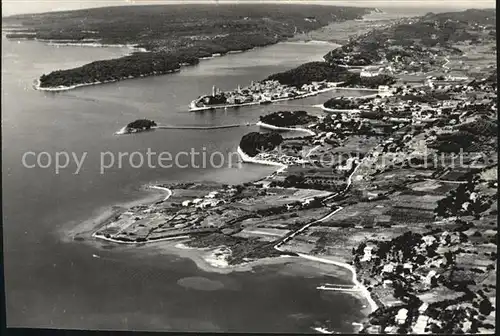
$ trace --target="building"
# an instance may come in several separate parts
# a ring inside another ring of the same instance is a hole
[[[429,320],[429,316],[424,315],[420,315],[417,320],[414,326],[413,327],[413,333],[416,334],[424,334],[426,328]]]
[[[429,304],[424,302],[419,308],[418,310],[420,314],[426,313],[425,312],[427,309],[429,305],[427,305]]]
[[[382,273],[392,273],[394,270],[394,265],[390,264],[385,264],[383,268]]]
[[[398,313],[395,318],[396,322],[401,325],[402,323],[403,325],[406,321],[408,312],[408,310],[409,309],[403,308],[399,310]]]

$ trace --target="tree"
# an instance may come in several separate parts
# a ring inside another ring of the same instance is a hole
[[[494,309],[491,303],[488,298],[485,298],[480,302],[479,307],[479,312],[487,317]]]

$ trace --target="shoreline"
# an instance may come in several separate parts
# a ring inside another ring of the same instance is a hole
[[[246,123],[242,124],[221,125],[217,126],[177,126],[159,125],[151,127],[150,129],[131,132],[127,132],[127,126],[122,127],[120,130],[115,132],[114,135],[126,135],[146,132],[160,129],[185,130],[201,130],[201,131],[205,130],[224,129],[231,128],[246,127],[255,126],[255,123]]]
[[[301,258],[322,263],[334,265],[349,270],[352,274],[351,280],[354,285],[354,288],[359,288],[359,292],[367,301],[370,307],[370,313],[366,314],[367,316],[378,309],[378,306],[371,296],[371,294],[366,287],[358,279],[356,269],[352,265],[342,262],[309,255],[297,252],[297,255]],[[339,208],[331,212],[325,216],[302,227],[280,242],[279,242],[273,247],[280,252],[280,245],[281,245],[291,239],[297,234],[305,230],[309,227],[317,223],[324,221],[343,209],[341,206]],[[243,152],[238,145],[238,153],[244,162],[258,163],[263,164],[280,164],[275,162],[257,160],[250,157]],[[349,176],[346,191],[352,182],[352,177],[359,166],[359,164]],[[335,196],[337,194],[327,197],[327,199]],[[356,296],[356,292],[350,292],[355,296]]]
[[[275,166],[279,166],[281,168],[276,171],[276,172],[280,172],[285,170],[285,169],[289,167],[287,165],[272,161],[260,160],[253,158],[249,156],[238,146],[237,148],[237,152],[244,163],[251,163],[265,165]]]
[[[333,109],[325,107],[324,104],[317,106],[323,110],[323,111],[333,113],[358,113],[361,111],[358,109]]]
[[[40,77],[34,81],[33,88],[38,91],[56,92],[67,91],[75,89],[82,87],[105,84],[114,83],[125,80],[130,79],[136,79],[153,76],[157,76],[169,74],[179,72],[180,68],[170,70],[164,73],[152,74],[149,75],[131,76],[123,78],[104,81],[99,81],[86,83],[76,84],[69,86],[47,87],[41,87]]]
[[[286,101],[305,98],[315,96],[319,94],[331,91],[339,88],[336,85],[344,83],[345,82],[330,82],[327,84],[335,85],[335,86],[304,94],[292,97],[281,98],[270,100],[250,102],[246,103],[238,104],[233,104],[219,105],[196,107],[194,102],[198,99],[193,100],[189,105],[189,111],[192,112],[203,111],[208,110],[223,109],[239,107],[270,104],[277,102]]]
[[[299,261],[298,257],[287,256],[285,255],[277,257],[270,257],[257,259],[234,265],[228,264],[225,260],[219,259],[215,254],[219,250],[221,246],[213,248],[198,248],[190,247],[181,242],[174,245],[157,247],[167,252],[173,253],[181,257],[187,258],[193,261],[198,268],[206,272],[213,272],[221,274],[229,274],[233,272],[245,272],[252,271],[254,267],[280,264],[288,262],[297,262]]]
[[[326,262],[321,258],[299,254],[299,257],[284,256],[263,258],[236,265],[224,265],[211,262],[207,255],[207,251],[209,258],[218,247],[212,248],[208,252],[206,249],[188,248],[183,245],[182,240],[190,237],[186,236],[171,237],[150,241],[143,243],[121,241],[110,238],[102,237],[94,232],[91,236],[95,238],[94,242],[99,240],[129,246],[138,245],[139,249],[152,247],[159,248],[169,254],[173,254],[183,258],[187,258],[194,262],[198,268],[204,271],[226,274],[236,271],[250,271],[255,267],[264,265],[279,264],[292,261],[300,264],[304,259],[318,263],[318,268],[323,264],[330,264],[352,272],[352,280],[354,285],[359,287],[364,295],[368,294],[367,299],[371,307],[373,308],[372,302],[369,293],[357,279],[355,271],[349,264],[331,261]],[[288,166],[277,162],[254,159],[250,157],[238,147],[237,151],[242,161],[246,163],[254,163],[279,167],[275,173],[285,170]],[[111,81],[79,84],[70,87],[48,88],[40,88],[38,79],[38,88],[42,91],[59,91],[70,90],[78,87],[101,84],[120,81],[118,80]],[[314,131],[298,128],[291,128],[279,127],[260,122],[256,124],[261,127],[275,130],[292,131],[303,131],[311,135],[315,135]],[[316,91],[292,98],[291,99],[299,99],[338,89],[338,87],[330,87],[325,89]],[[162,190],[167,192],[167,196],[163,196],[163,200],[167,200],[172,195],[172,191],[167,188],[156,186],[150,186],[149,189],[153,189]],[[144,198],[135,203],[144,204]],[[118,210],[114,209],[108,217],[113,215]],[[289,98],[275,100],[280,101],[290,100]],[[353,90],[353,88],[344,88],[348,90]],[[260,104],[260,102],[251,104],[252,105]]]
[[[368,303],[372,312],[378,309],[378,306],[371,296],[371,294],[366,287],[359,281],[357,277],[357,273],[355,269],[352,265],[342,262],[309,255],[300,253],[296,253],[302,258],[323,263],[335,265],[349,270],[352,274],[352,279],[350,280],[354,283],[354,288],[358,288],[360,293],[364,296]]]
[[[57,40],[50,40],[36,39],[35,37],[34,41],[45,43],[51,46],[61,47],[70,46],[88,47],[97,48],[127,48],[131,50],[131,53],[138,52],[148,52],[146,48],[137,47],[137,44],[105,44],[97,42],[96,40],[92,41],[87,41],[90,43],[68,42],[57,42]]]
[[[138,44],[105,44],[93,42],[89,43],[71,42],[58,43],[57,40],[30,38],[21,38],[12,37],[13,40],[18,39],[16,40],[34,41],[44,43],[48,45],[57,47],[64,46],[89,47],[98,48],[127,48],[132,50],[123,56],[127,56],[137,52],[151,52],[144,48],[137,47]],[[193,66],[197,64],[181,63],[180,67],[166,72],[157,74],[142,74],[138,76],[130,76],[118,79],[105,81],[97,81],[89,83],[81,83],[68,86],[46,87],[40,87],[40,77],[35,80],[34,89],[40,91],[46,91],[55,92],[72,90],[81,87],[104,84],[113,83],[124,80],[133,79],[159,75],[165,75],[181,71],[181,68],[187,66]],[[243,50],[230,50],[223,54],[219,53],[215,53],[207,57],[198,57],[198,61],[204,60],[208,60],[227,55],[241,53],[263,47],[261,46],[256,46],[252,48]],[[307,44],[307,41],[279,41],[279,42],[263,46],[264,47],[275,45],[281,43],[286,43]]]
[[[365,316],[363,320],[378,307],[367,288],[358,280],[355,268],[351,265],[344,262],[331,260],[315,256],[299,253],[295,256],[284,255],[276,257],[261,258],[235,265],[228,264],[224,254],[220,255],[221,246],[210,248],[194,248],[183,245],[190,237],[189,235],[173,237],[144,242],[126,242],[100,236],[95,234],[95,222],[91,236],[95,242],[101,241],[140,249],[139,252],[148,249],[149,253],[159,252],[172,255],[191,260],[197,268],[205,272],[223,274],[229,274],[233,272],[250,272],[256,267],[281,264],[292,262],[302,266],[304,261],[313,263],[318,270],[331,276],[344,277],[346,273],[342,270],[350,271],[352,275],[350,280],[353,284],[352,288],[359,289],[354,291],[343,291],[359,300],[368,302],[369,312],[366,305],[362,304],[361,311]],[[280,167],[275,173],[285,170],[288,166],[277,162],[260,160],[249,157],[238,145],[237,152],[243,162],[275,166]],[[149,185],[147,189],[154,189],[167,192],[167,196],[161,196],[163,200],[168,200],[173,194],[170,189],[156,185]],[[343,208],[336,210],[296,231],[298,233],[317,222],[327,219]],[[340,273],[336,273],[329,268],[325,269],[325,265],[332,265],[338,268]],[[145,198],[131,203],[138,204],[146,204]],[[108,218],[116,214],[116,210],[108,210]],[[353,326],[361,325],[359,322],[353,322]],[[279,251],[279,242],[275,248]]]
[[[303,132],[307,133],[312,136],[316,135],[316,133],[315,132],[308,129],[302,128],[298,128],[282,127],[276,126],[259,121],[255,125],[265,129],[280,131],[292,131]]]
[[[119,212],[122,212],[131,207],[162,201],[165,200],[164,193],[158,192],[159,188],[150,188],[151,185],[145,185],[140,188],[145,194],[132,200],[105,206],[98,208],[86,219],[82,221],[73,221],[69,223],[76,223],[71,227],[62,227],[58,230],[61,235],[63,240],[81,240],[98,242],[98,240],[91,238],[92,234],[103,226],[106,221]]]

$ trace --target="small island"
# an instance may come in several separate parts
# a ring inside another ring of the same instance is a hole
[[[147,119],[138,119],[128,124],[115,134],[128,134],[149,131],[155,128],[157,125],[155,121]]]

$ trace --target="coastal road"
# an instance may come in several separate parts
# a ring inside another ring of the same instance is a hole
[[[368,290],[357,278],[356,269],[351,265],[346,263],[325,258],[301,253],[297,253],[298,256],[305,259],[322,263],[329,264],[348,269],[352,274],[352,281],[354,286],[347,291],[355,292],[359,291],[364,295],[369,305],[372,312],[378,309],[378,306],[371,296]],[[298,234],[299,234],[313,225],[319,223],[324,222],[343,209],[343,207],[340,207],[323,217],[306,225],[294,232],[273,247],[280,252],[284,251],[279,247],[283,244],[294,238]],[[370,157],[370,155],[366,155],[356,166],[352,172],[348,177],[346,187],[341,191],[331,196],[327,197],[324,201],[332,199],[335,197],[348,191],[352,183],[353,177],[364,161]],[[310,151],[309,154],[319,147],[317,146]],[[371,152],[372,152],[379,146],[373,148]]]
[[[280,248],[280,245],[287,242],[292,239],[298,234],[299,234],[313,225],[324,221],[328,219],[334,215],[338,212],[344,208],[340,207],[339,208],[333,211],[320,219],[319,219],[308,224],[297,230],[285,238],[273,247],[278,251],[283,252]]]
[[[467,181],[448,180],[445,180],[435,179],[425,178],[421,180],[428,181],[429,181],[441,183],[458,184],[466,184],[469,182]]]

